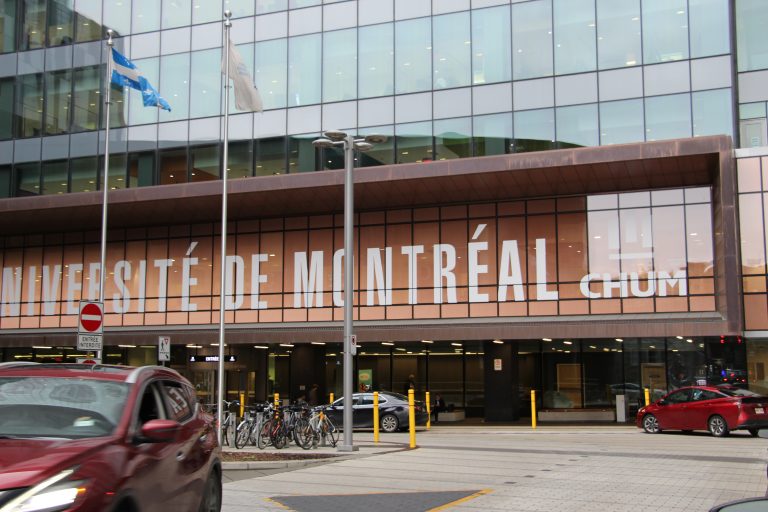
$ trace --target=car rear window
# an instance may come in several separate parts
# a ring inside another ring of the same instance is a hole
[[[760,395],[751,391],[744,389],[734,387],[726,388],[725,387],[717,389],[721,392],[729,396],[734,396],[732,397],[741,396],[760,396]]]
[[[96,437],[107,435],[113,431],[123,413],[130,386],[124,383],[94,379],[45,377],[0,377],[0,436],[21,437],[60,437],[73,438]]]

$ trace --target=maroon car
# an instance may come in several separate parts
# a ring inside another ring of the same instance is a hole
[[[212,417],[201,411],[190,383],[174,370],[161,367],[130,367],[76,364],[1,363],[0,368],[0,511],[98,511],[121,512],[169,511],[173,510],[219,512],[222,499],[220,450]]]
[[[674,390],[656,402],[640,409],[637,414],[636,423],[638,428],[642,428],[648,433],[658,433],[664,430],[680,430],[684,431],[707,430],[715,437],[727,436],[730,431],[741,429],[746,430],[753,436],[757,436],[760,428],[768,428],[768,398],[743,389],[731,386],[692,386]]]

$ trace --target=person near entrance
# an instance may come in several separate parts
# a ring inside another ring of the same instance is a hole
[[[313,407],[318,405],[319,385],[315,383],[313,383],[308,395],[308,404]]]
[[[415,393],[416,392],[416,388],[415,377],[413,374],[410,374],[404,388],[403,394],[407,396],[408,394],[409,389],[413,389]]]
[[[444,401],[440,394],[435,394],[435,398],[434,403],[432,407],[432,411],[434,412],[434,423],[438,423],[438,417],[439,413],[446,410],[445,402]]]

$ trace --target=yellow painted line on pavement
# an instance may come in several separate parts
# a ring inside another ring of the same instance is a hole
[[[426,512],[436,512],[445,510],[459,504],[464,503],[471,500],[483,495],[489,494],[493,489],[484,489],[475,493],[446,504],[430,509]]]
[[[264,498],[264,500],[285,510],[292,511],[294,510],[281,503],[272,499],[273,498],[266,497],[268,498]]]

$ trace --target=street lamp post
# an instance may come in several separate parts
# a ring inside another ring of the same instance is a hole
[[[313,141],[313,146],[319,149],[335,147],[342,147],[344,151],[345,172],[344,189],[344,262],[343,347],[343,392],[344,398],[343,421],[343,430],[344,440],[338,451],[357,451],[353,445],[352,430],[353,425],[352,404],[353,386],[352,363],[353,307],[353,287],[354,191],[353,182],[354,150],[366,151],[372,148],[375,143],[386,142],[386,137],[379,135],[369,135],[364,138],[356,139],[351,135],[339,130],[329,130],[324,133],[325,136]]]

